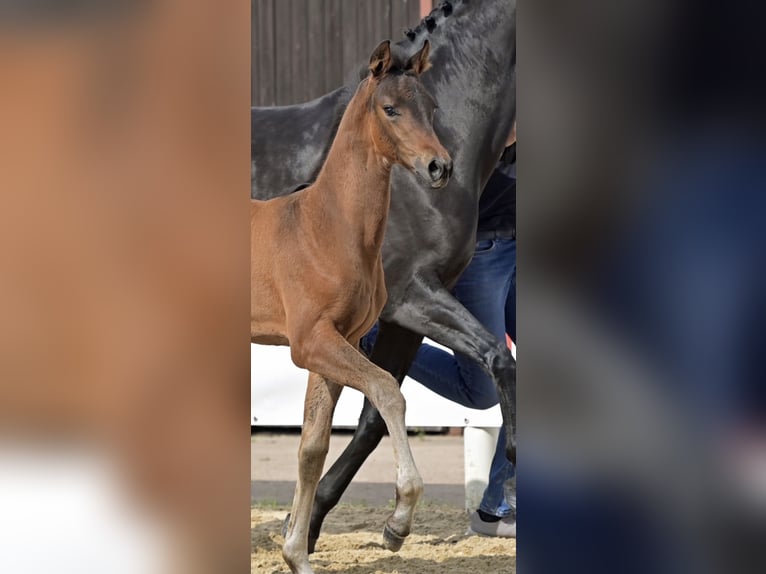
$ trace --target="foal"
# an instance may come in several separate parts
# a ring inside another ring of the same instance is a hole
[[[312,574],[307,551],[309,518],[328,447],[333,410],[344,384],[361,391],[382,414],[392,438],[397,466],[396,507],[384,526],[384,544],[396,552],[410,531],[414,507],[422,491],[422,482],[409,449],[404,420],[405,404],[396,379],[366,359],[358,350],[359,340],[375,322],[386,300],[381,251],[390,198],[389,184],[393,164],[404,165],[438,189],[447,185],[453,162],[432,131],[435,103],[417,78],[428,66],[429,43],[404,63],[396,62],[387,40],[378,46],[370,58],[369,75],[360,83],[343,116],[329,154],[314,184],[289,196],[251,203],[251,336],[253,343],[290,345],[293,363],[310,371],[304,407],[304,418],[299,455],[299,476],[282,554],[294,574]]]

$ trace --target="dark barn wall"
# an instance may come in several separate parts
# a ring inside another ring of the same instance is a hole
[[[341,85],[349,72],[365,61],[376,45],[384,39],[400,40],[405,28],[415,26],[419,20],[422,0],[252,0],[251,16],[252,20],[251,54],[252,67],[251,102],[256,106],[287,105],[311,100]]]

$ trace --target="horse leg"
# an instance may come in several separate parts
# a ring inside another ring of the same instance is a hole
[[[385,423],[377,410],[365,399],[358,426],[350,442],[319,483],[312,513],[309,534],[309,553],[313,552],[324,520],[328,512],[335,507],[360,467],[378,445],[385,432]],[[409,330],[380,320],[378,333],[371,359],[377,365],[389,372],[401,384],[418,350],[422,336]]]
[[[312,372],[309,377],[304,406],[304,419],[299,450],[299,471],[290,520],[288,525],[282,552],[285,560],[294,574],[314,574],[308,562],[308,550],[307,546],[309,521],[317,484],[320,478],[329,445],[332,417],[342,387]]]
[[[334,381],[361,391],[379,412],[385,422],[392,440],[397,469],[396,490],[397,502],[394,511],[387,520],[384,532],[384,542],[390,550],[397,551],[410,531],[416,503],[422,492],[422,480],[418,472],[409,446],[404,419],[405,403],[396,380],[388,373],[372,363],[342,337],[331,324],[322,324],[314,328],[310,340],[301,342],[302,351],[299,358],[304,367]]]
[[[399,325],[419,332],[437,342],[476,361],[492,379],[496,385],[507,438],[506,455],[512,463],[516,464],[516,408],[515,404],[516,388],[516,363],[505,341],[499,340],[491,333],[439,282],[428,284],[423,283],[410,285],[407,299],[395,307],[389,319]]]

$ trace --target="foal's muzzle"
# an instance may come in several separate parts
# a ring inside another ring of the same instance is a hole
[[[431,186],[438,189],[444,187],[448,182],[452,172],[452,161],[449,159],[444,159],[434,158],[429,163],[427,169],[431,182]]]

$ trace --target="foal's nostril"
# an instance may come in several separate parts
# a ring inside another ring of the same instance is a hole
[[[438,160],[434,159],[429,163],[428,167],[429,175],[433,181],[438,181],[442,176],[444,172],[444,167],[442,163]]]

